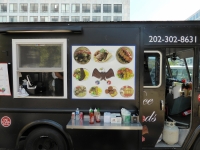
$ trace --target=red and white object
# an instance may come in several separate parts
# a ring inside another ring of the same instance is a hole
[[[1,123],[3,127],[9,127],[11,125],[11,121],[10,117],[6,116],[3,116],[1,119]]]
[[[191,110],[186,110],[188,111],[184,111],[182,114],[183,116],[187,116],[187,115],[191,114]]]

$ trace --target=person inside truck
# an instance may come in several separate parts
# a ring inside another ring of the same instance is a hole
[[[55,91],[55,96],[63,96],[63,73],[61,72],[52,72],[52,76],[54,79],[52,83],[53,89],[54,93]]]

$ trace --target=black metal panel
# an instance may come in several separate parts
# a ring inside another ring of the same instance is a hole
[[[136,129],[135,131],[127,130],[119,131],[121,130],[75,130],[71,129],[73,130],[68,130],[68,131],[72,136],[74,147],[75,150],[139,150],[141,149],[141,145],[138,143],[141,143],[141,130],[137,131]]]
[[[159,108],[160,103],[158,102],[148,108],[142,107],[143,84],[142,73],[138,72],[143,70],[143,51],[145,47],[150,48],[156,48],[177,46],[184,47],[198,46],[200,43],[199,36],[200,38],[200,22],[187,22],[121,22],[113,23],[115,22],[107,23],[103,22],[97,23],[24,23],[10,23],[0,24],[0,28],[5,27],[11,28],[16,26],[21,28],[29,26],[31,28],[38,26],[44,27],[48,25],[55,29],[59,26],[77,25],[82,27],[82,33],[32,33],[24,34],[20,33],[4,34],[0,34],[0,62],[4,62],[11,63],[10,68],[12,68],[12,39],[24,39],[28,38],[30,39],[63,38],[67,38],[68,50],[68,62],[67,69],[68,73],[72,74],[71,69],[71,64],[70,51],[72,45],[90,44],[91,45],[136,45],[136,57],[139,61],[136,60],[136,81],[136,100],[132,100],[128,101],[124,100],[113,100],[109,101],[103,100],[83,100],[85,101],[77,100],[71,100],[71,79],[70,75],[68,77],[68,91],[69,99],[28,99],[24,98],[18,99],[13,99],[13,97],[6,96],[0,96],[0,118],[3,116],[9,116],[12,120],[12,125],[7,128],[0,126],[0,147],[13,147],[18,134],[23,127],[32,121],[40,119],[50,119],[55,121],[65,127],[70,118],[70,111],[73,111],[77,107],[86,112],[89,107],[99,107],[105,111],[109,110],[112,112],[120,111],[121,106],[133,111],[134,106],[138,107],[141,111],[141,115],[146,114],[151,114],[155,109],[155,113],[163,115]],[[199,124],[197,113],[198,113],[198,107],[199,102],[197,100],[198,92],[194,90],[193,117],[192,128],[186,141],[191,137],[193,132]],[[154,135],[154,131],[158,128],[161,132],[163,119],[162,117],[158,117],[155,123],[156,124],[146,123],[150,127],[152,135]],[[159,134],[157,132],[155,137],[148,136],[149,141],[146,145],[147,149],[151,149],[148,147],[153,147]],[[165,91],[156,91],[148,89],[153,98],[160,98]],[[136,143],[140,143],[141,138],[137,138],[139,133],[135,133],[134,142],[132,143],[128,139],[128,145],[133,145],[137,147]],[[119,135],[125,143],[126,136],[131,134],[116,133],[112,133],[117,136]],[[189,36],[196,37],[196,42],[186,41]],[[12,88],[12,69],[9,69],[10,82]],[[149,42],[151,37],[150,36],[157,38],[156,42]],[[172,42],[165,42],[165,36],[171,38]],[[99,142],[102,138],[104,133],[98,133],[100,135],[97,139]],[[195,73],[195,88],[196,86],[198,73]],[[93,138],[96,134],[91,132],[88,134]],[[161,42],[158,42],[158,36],[161,36]],[[79,137],[73,136],[75,142]],[[183,36],[183,44],[181,41],[181,36]],[[176,36],[179,41],[175,43]],[[118,140],[117,145],[121,142]],[[119,146],[120,148],[124,148],[123,146]],[[115,139],[112,139],[113,144]],[[129,146],[125,147],[129,149]],[[142,121],[141,116],[140,119]]]
[[[83,32],[75,34],[76,33],[16,33],[4,34],[0,35],[2,41],[0,45],[0,51],[3,50],[2,47],[8,51],[8,55],[5,62],[12,62],[12,39],[35,39],[62,38],[67,38],[67,44],[68,56],[67,61],[68,83],[68,99],[41,99],[43,98],[38,99],[34,99],[20,98],[12,102],[13,97],[2,97],[2,101],[1,103],[2,107],[9,108],[34,108],[41,109],[45,108],[50,109],[48,108],[63,109],[75,109],[77,106],[81,109],[88,109],[91,107],[98,107],[102,110],[115,110],[120,111],[121,108],[124,107],[128,109],[133,110],[134,106],[138,107],[139,101],[139,88],[134,89],[135,93],[135,100],[103,100],[105,99],[99,100],[71,100],[71,80],[72,76],[71,67],[71,46],[74,45],[136,45],[136,59],[138,59],[140,55],[139,54],[139,42],[140,38],[139,33],[139,28],[131,27],[130,24],[114,24],[104,23],[100,24],[90,23],[92,24],[86,23],[77,24],[82,27]],[[61,26],[68,25],[67,23],[58,24],[58,25],[54,23],[50,23],[53,29],[57,29],[57,26]],[[34,24],[27,24],[31,27],[45,26],[45,23],[36,23],[38,24],[32,23]],[[10,29],[13,25],[18,27],[23,28],[26,24],[20,24],[16,23],[17,24],[8,24]],[[139,61],[136,60],[136,70],[139,68]],[[139,71],[136,71],[135,75],[137,79],[139,78]],[[139,87],[139,81],[140,80],[136,80],[136,87]],[[12,72],[9,72],[9,75],[12,76]],[[2,23],[0,26],[3,26]],[[12,85],[12,79],[11,82]]]
[[[200,27],[195,27],[191,25],[186,26],[184,25],[177,25],[171,26],[163,25],[159,25],[154,27],[147,27],[143,29],[144,39],[144,45],[182,45],[180,46],[187,45],[200,44],[200,33],[198,32],[200,29]]]
[[[39,121],[37,120],[44,120],[42,119],[52,120],[55,122],[56,122],[63,127],[63,131],[66,131],[65,127],[69,120],[71,116],[71,112],[70,114],[64,113],[26,113],[22,113],[18,112],[20,113],[0,113],[0,118],[2,118],[4,116],[8,116],[11,120],[11,125],[8,127],[3,127],[1,124],[0,129],[1,134],[0,137],[0,148],[14,148],[16,144],[18,136],[24,127],[33,122],[38,121],[39,126],[40,125],[43,124]],[[24,133],[23,132],[23,136],[26,136],[28,132]],[[35,127],[36,126],[33,126],[33,130]],[[53,126],[53,124],[49,125],[52,126]],[[31,127],[30,125],[29,127]]]

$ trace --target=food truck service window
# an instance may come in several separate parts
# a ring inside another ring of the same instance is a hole
[[[67,39],[12,39],[13,67],[13,90],[14,98],[23,98],[21,97],[30,98],[56,98],[54,97],[63,98],[67,98],[67,43]]]

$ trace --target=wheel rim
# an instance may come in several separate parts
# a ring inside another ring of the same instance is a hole
[[[58,149],[58,144],[52,139],[48,137],[41,137],[37,139],[36,139],[34,143],[33,142],[34,148],[36,150],[58,150],[59,148]]]

